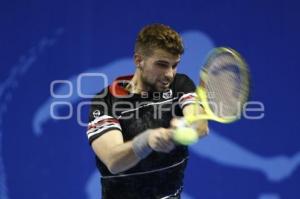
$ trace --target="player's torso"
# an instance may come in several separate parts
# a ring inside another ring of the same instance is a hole
[[[137,198],[137,196],[145,198],[159,198],[175,192],[181,188],[184,172],[186,166],[188,155],[187,147],[177,145],[174,150],[169,153],[152,152],[149,156],[139,162],[137,165],[130,169],[117,175],[118,177],[107,176],[102,178],[102,185],[105,186],[103,194],[106,194],[110,197],[121,197],[125,194],[127,198]],[[171,119],[177,116],[182,116],[181,110],[178,104],[179,94],[174,90],[170,90],[162,93],[145,93],[142,95],[134,95],[129,98],[114,98],[111,100],[112,110],[114,111],[113,115],[119,120],[122,130],[124,141],[128,141],[132,139],[137,135],[150,128],[152,129],[161,127],[165,128],[169,128]],[[125,192],[112,193],[111,190],[115,189],[121,185]]]
[[[139,198],[158,198],[156,196],[164,196],[177,192],[181,189],[183,181],[184,171],[187,163],[188,155],[187,147],[178,145],[169,153],[161,153],[153,151],[152,153],[132,168],[124,172],[114,175],[110,174],[103,163],[98,159],[97,164],[102,174],[102,184],[103,196],[107,195],[107,198],[137,198],[137,196],[142,196]],[[110,105],[111,115],[119,121],[122,131],[124,141],[132,140],[135,136],[150,128],[152,129],[161,127],[165,128],[169,128],[171,119],[177,116],[182,116],[181,108],[178,101],[183,94],[194,90],[194,88],[185,89],[184,84],[189,82],[182,76],[177,76],[171,86],[169,91],[164,92],[160,92],[143,93],[139,95],[134,95],[119,97],[114,96],[110,93],[107,101]],[[116,193],[114,189],[120,189]]]

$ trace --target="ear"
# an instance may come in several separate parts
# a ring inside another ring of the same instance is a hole
[[[137,68],[138,68],[142,67],[144,63],[143,56],[141,54],[137,53],[135,53],[134,56],[134,61]]]

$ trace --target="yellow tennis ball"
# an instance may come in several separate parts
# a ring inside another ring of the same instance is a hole
[[[181,128],[177,128],[173,133],[173,137],[174,141],[175,141],[180,144],[185,145],[189,145],[197,142],[198,138],[198,134],[195,129],[194,129],[190,127],[179,127]]]

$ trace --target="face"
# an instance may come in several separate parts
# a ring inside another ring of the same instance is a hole
[[[164,50],[160,49],[155,49],[151,56],[143,57],[140,58],[142,59],[138,62],[138,66],[140,70],[140,78],[142,85],[142,87],[146,90],[155,91],[159,91],[159,92],[168,90],[170,85],[173,81],[176,73],[177,67],[180,61],[180,55],[175,56],[175,55],[169,53]]]

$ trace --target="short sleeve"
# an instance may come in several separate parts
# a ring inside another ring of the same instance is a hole
[[[87,131],[87,136],[90,144],[97,138],[109,131],[112,130],[118,130],[122,131],[119,121],[112,115],[111,104],[109,99],[108,96],[103,96],[102,98],[103,92],[101,92],[95,96],[91,102],[90,110],[89,115],[89,121]]]
[[[187,75],[183,74],[178,74],[176,80],[176,89],[178,93],[182,93],[181,94],[178,101],[181,108],[182,109],[187,105],[191,104],[196,102],[196,92],[195,94],[196,87],[194,83]]]

